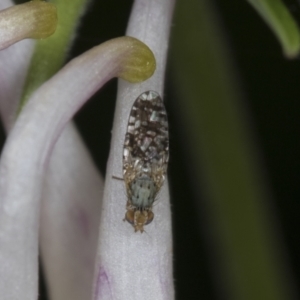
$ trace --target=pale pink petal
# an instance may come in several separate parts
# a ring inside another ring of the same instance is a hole
[[[35,92],[17,120],[9,136],[4,148],[0,163],[0,243],[1,247],[0,256],[0,294],[3,299],[37,299],[37,291],[38,245],[39,213],[40,208],[39,201],[42,189],[43,175],[55,143],[67,122],[88,98],[108,80],[112,77],[121,74],[128,73],[128,61],[133,64],[135,70],[137,41],[129,38],[120,38],[108,42],[96,47],[77,58],[73,60]]]
[[[8,48],[0,51],[0,107],[1,119],[6,129],[9,130],[15,121],[17,114],[16,115],[17,108],[22,92],[22,90],[25,80],[35,42],[34,40],[25,40],[15,44]]]
[[[34,40],[24,40],[4,50],[0,51],[0,107],[1,119],[6,129],[8,130],[14,122],[16,117],[16,108],[21,95],[24,82],[35,42]],[[4,9],[13,5],[13,2],[8,0],[0,0],[0,10]]]
[[[98,172],[74,126],[68,125],[64,130],[56,144],[50,159],[49,167],[46,173],[46,177],[42,200],[43,200],[41,216],[41,241],[42,259],[47,281],[47,289],[52,300],[59,299],[69,299],[76,300],[91,299],[93,276],[98,233],[103,184]]]
[[[90,299],[94,266],[94,261],[98,232],[99,211],[102,197],[102,179],[95,168],[90,156],[77,133],[74,125],[69,125],[60,137],[51,157],[49,168],[46,175],[45,186],[42,198],[43,202],[41,220],[41,239],[42,259],[47,280],[47,289],[52,299]],[[7,130],[15,123],[17,109],[35,40],[24,40],[0,52],[0,108],[1,118]],[[0,1],[0,10],[13,5],[11,1]]]
[[[173,0],[135,0],[127,31],[127,35],[139,38],[151,48],[155,55],[157,62],[157,69],[153,76],[143,83],[132,85],[120,80],[118,92],[118,98],[114,122],[111,149],[107,170],[102,212],[100,223],[100,232],[94,293],[94,300],[114,299],[123,300],[159,300],[174,299],[172,271],[172,236],[168,182],[165,183],[160,193],[154,209],[155,216],[153,222],[145,227],[146,233],[135,233],[133,227],[127,222],[123,222],[127,200],[124,182],[112,178],[112,176],[122,177],[122,159],[124,139],[130,110],[135,99],[144,91],[153,90],[157,92],[163,97],[164,74],[165,70],[170,27],[174,2]]]

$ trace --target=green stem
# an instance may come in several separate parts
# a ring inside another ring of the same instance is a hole
[[[284,4],[279,0],[247,0],[257,11],[269,26],[276,36],[281,44],[285,55],[289,58],[295,58],[299,54],[300,48],[300,36],[299,29],[295,21],[290,13]]]

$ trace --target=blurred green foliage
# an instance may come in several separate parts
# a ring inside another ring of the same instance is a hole
[[[178,109],[185,125],[186,146],[193,162],[193,174],[197,187],[201,187],[206,202],[208,218],[207,226],[212,228],[216,247],[215,258],[219,264],[224,295],[231,299],[294,299],[294,287],[285,280],[290,276],[282,245],[282,237],[278,232],[277,225],[271,212],[271,203],[262,173],[247,116],[240,97],[223,33],[209,1],[191,1],[187,2],[178,0],[173,35],[172,59],[176,90],[178,94]]]
[[[299,55],[300,47],[300,38],[299,29],[293,17],[287,8],[281,0],[247,0],[257,11],[265,21],[270,27],[278,39],[282,46],[285,55],[289,58],[294,58]]]

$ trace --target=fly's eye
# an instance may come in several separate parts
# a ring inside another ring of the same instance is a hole
[[[152,211],[148,211],[148,215],[147,222],[144,224],[147,225],[153,221],[154,217],[154,215]]]
[[[134,214],[135,212],[131,210],[130,210],[126,212],[125,216],[126,222],[127,220],[130,224],[134,224]]]

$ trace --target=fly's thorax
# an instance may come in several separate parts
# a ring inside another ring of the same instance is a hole
[[[152,205],[158,192],[158,188],[154,180],[146,173],[139,173],[128,185],[128,194],[127,211],[125,216],[125,220],[132,224],[136,232],[138,231],[143,232],[144,230],[144,226],[152,222],[154,215],[152,211]]]
[[[145,174],[143,175],[137,176],[130,184],[129,188],[130,190],[130,199],[131,204],[135,207],[143,210],[148,208],[152,206],[153,203],[158,190],[156,185],[152,178]]]

